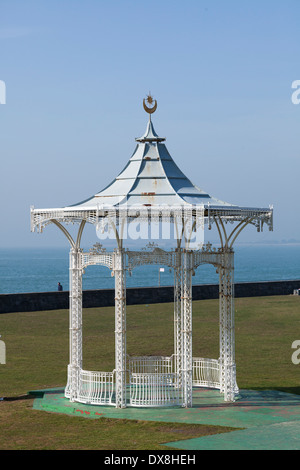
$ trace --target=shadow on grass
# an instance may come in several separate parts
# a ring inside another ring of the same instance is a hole
[[[36,390],[30,391],[25,395],[14,396],[10,397],[2,397],[3,402],[4,401],[19,401],[28,399],[43,398],[45,394],[51,394],[64,393],[64,388],[56,388],[54,389]]]
[[[282,387],[271,386],[267,387],[253,387],[252,390],[259,391],[263,391],[261,392],[268,391],[276,391],[285,393],[289,394],[300,395],[300,386],[298,387]]]
[[[268,387],[263,388],[241,389],[239,394],[237,397],[235,402],[225,402],[225,401],[214,403],[206,401],[206,397],[200,398],[200,403],[193,403],[193,408],[202,409],[212,409],[216,408],[221,409],[237,408],[260,407],[287,407],[294,406],[300,408],[300,387]]]
[[[5,401],[20,401],[30,399],[34,399],[34,396],[27,394],[28,395],[24,395],[9,397],[3,397],[2,400]]]

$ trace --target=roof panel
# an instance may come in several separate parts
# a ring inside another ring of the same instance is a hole
[[[121,179],[136,178],[139,172],[141,164],[141,160],[130,160],[127,165],[124,169],[118,176],[116,179]]]
[[[154,160],[143,160],[138,175],[139,178],[165,178],[166,176],[163,168],[160,161]]]
[[[175,194],[166,178],[144,178],[142,179],[137,179],[134,184],[130,192],[130,195],[135,194],[149,194],[153,195],[160,194]]]

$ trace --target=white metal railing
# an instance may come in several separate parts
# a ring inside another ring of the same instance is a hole
[[[132,373],[130,376],[130,405],[133,406],[156,407],[165,406],[174,406],[179,405],[179,390],[177,384],[177,374],[171,373]]]
[[[130,401],[130,406],[145,407],[175,406],[180,404],[179,401],[178,376],[173,371],[173,356],[169,357],[159,356],[142,356],[140,357],[129,357],[128,361],[129,367]]]
[[[176,358],[174,355],[170,357],[160,356],[148,356],[128,357],[128,368],[129,378],[128,383],[130,388],[129,397],[129,405],[139,407],[159,407],[176,406],[181,405],[180,371],[174,371]],[[111,372],[101,372],[80,370],[79,375],[78,393],[75,401],[88,404],[103,405],[115,405],[115,371]],[[193,381],[192,383],[194,387],[204,387],[220,389],[220,370],[219,361],[215,359],[199,358],[193,358]],[[65,396],[70,399],[70,373],[68,373],[68,382],[65,391]]]
[[[220,388],[220,371],[219,360],[214,359],[200,358],[193,358],[193,386],[197,387]]]
[[[128,357],[128,364],[130,373],[173,373],[173,356],[169,357],[163,356],[137,356],[135,357]]]
[[[88,404],[105,405],[113,405],[115,396],[114,393],[114,372],[101,372],[89,371],[81,370],[79,377],[79,388],[78,397],[76,401]]]

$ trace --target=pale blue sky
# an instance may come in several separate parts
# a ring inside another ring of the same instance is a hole
[[[294,238],[300,240],[299,204],[300,150],[300,106],[292,103],[292,82],[300,79],[299,45],[300,41],[300,0],[254,0],[250,1],[230,0],[152,0],[44,0],[0,0],[0,79],[6,82],[6,105],[0,105],[1,215],[0,246],[63,246],[67,243],[59,232],[49,226],[42,235],[30,234],[29,215],[30,204],[36,207],[57,207],[83,200],[106,186],[124,167],[135,147],[134,139],[144,133],[148,119],[142,107],[142,100],[150,90],[158,102],[158,109],[153,118],[156,131],[167,139],[166,144],[174,160],[192,181],[216,197],[235,204],[264,207],[274,204],[274,233],[257,234],[254,229],[247,230],[242,239],[256,242]]]

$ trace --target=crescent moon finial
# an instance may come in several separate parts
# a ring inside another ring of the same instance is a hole
[[[153,105],[152,107],[148,107],[146,104],[145,99],[143,99],[143,105],[146,112],[151,115],[152,114],[156,111],[157,107],[157,100],[153,100],[153,98],[150,93],[147,96],[146,100],[148,104]]]

